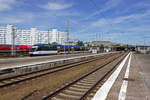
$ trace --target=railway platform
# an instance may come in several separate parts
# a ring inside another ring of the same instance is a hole
[[[51,56],[34,57],[32,57],[23,59],[23,58],[10,59],[6,60],[2,59],[0,61],[0,75],[14,74],[23,73],[27,72],[40,70],[50,68],[52,68],[65,64],[73,63],[81,61],[90,59],[100,56],[111,53],[116,53],[114,52],[109,52],[109,53],[93,54],[83,54],[71,55],[67,55]]]
[[[54,55],[44,56],[40,56],[26,57],[11,58],[1,58],[0,61],[0,69],[12,68],[18,66],[29,65],[30,64],[41,63],[54,60],[65,59],[73,57],[86,56],[91,55],[93,54],[87,53],[83,53],[81,54],[73,54],[59,55]]]
[[[150,100],[150,55],[146,54],[145,55],[141,54],[136,54],[132,52],[131,53],[127,55],[118,67],[106,81],[98,90],[95,94],[92,100]]]

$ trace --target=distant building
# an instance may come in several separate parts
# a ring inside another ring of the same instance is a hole
[[[150,53],[150,46],[136,46],[136,51],[139,53]]]
[[[78,44],[77,43],[72,41],[67,41],[66,40],[65,45],[70,45],[74,46]]]
[[[27,45],[42,44],[51,43],[56,42],[60,44],[64,44],[67,39],[67,32],[63,31],[58,31],[57,29],[53,29],[48,31],[42,31],[35,29],[37,28],[32,28],[27,30],[23,29],[20,29],[12,25],[8,25],[5,27],[0,26],[0,44],[12,44],[13,33],[15,36],[15,44],[18,45]]]
[[[113,50],[113,45],[116,44],[109,41],[93,41],[93,43],[92,41],[90,45],[92,46],[92,52],[98,52],[96,53],[103,52],[109,52]]]
[[[93,41],[91,44],[91,46],[99,46],[103,45],[104,46],[108,46],[108,47],[113,45],[113,43],[109,41]]]
[[[7,28],[8,27],[1,27],[0,25],[0,44],[6,44],[6,35],[7,33],[6,34],[7,30],[6,32]]]

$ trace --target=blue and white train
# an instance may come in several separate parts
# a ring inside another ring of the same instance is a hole
[[[89,47],[79,46],[64,45],[49,44],[36,44],[38,45],[34,45],[30,48],[29,52],[30,56],[41,55],[51,55],[54,54],[52,55],[67,53],[75,53],[88,52],[89,51]]]

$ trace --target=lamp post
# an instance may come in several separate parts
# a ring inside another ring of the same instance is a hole
[[[144,49],[146,49],[146,38],[150,38],[150,37],[144,37]]]

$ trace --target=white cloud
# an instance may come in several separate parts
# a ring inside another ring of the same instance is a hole
[[[99,27],[103,26],[107,24],[107,20],[103,18],[101,19],[100,19],[97,21],[92,23],[91,26],[95,27]]]
[[[8,23],[14,24],[12,23],[20,23],[24,21],[22,19],[12,18],[7,17],[3,17],[2,19],[1,17],[0,23],[6,24],[5,23],[7,24]]]
[[[104,18],[100,19],[92,23],[91,26],[95,27],[99,27],[103,26],[104,27],[112,24],[116,24],[125,23],[123,22],[127,23],[131,21],[132,21],[138,22],[140,18],[141,19],[145,20],[143,19],[150,16],[150,14],[148,10],[147,12],[138,14],[134,14],[126,16],[124,16],[113,18],[110,19],[109,17],[108,19]]]
[[[14,15],[10,15],[0,14],[0,20],[1,18],[0,23],[1,24],[10,24],[21,23],[31,21],[33,19],[33,15],[31,13],[27,13],[23,12],[25,13],[15,13]]]
[[[41,5],[40,7],[45,9],[48,10],[60,10],[72,7],[73,5],[73,3],[61,3],[53,2],[49,2],[45,5]]]
[[[48,12],[41,14],[47,16],[56,17],[69,16],[75,16],[79,15],[79,13],[75,11],[58,11],[52,12],[54,11],[48,11]],[[41,16],[41,15],[40,14],[40,16]]]
[[[141,26],[137,26],[131,27],[127,29],[128,31],[140,33],[141,32],[150,32],[150,25],[139,25]]]
[[[133,37],[138,36],[137,33],[149,33],[150,31],[149,27],[150,27],[148,23],[150,22],[149,19],[150,21],[150,11],[146,11],[145,13],[138,13],[125,16],[121,16],[113,18],[106,18],[108,19],[104,18],[99,19],[96,21],[92,21],[94,22],[88,23],[88,25],[84,28],[83,28],[79,31],[78,32],[78,33],[82,32],[80,33],[85,33],[91,31],[89,30],[93,30],[93,32],[103,32],[105,33],[110,32],[109,34],[103,35],[103,39],[106,40],[110,40],[115,41],[117,39],[125,39],[132,36],[129,35],[133,35]],[[144,23],[146,22],[147,24]],[[136,34],[134,34],[135,32]]]
[[[104,7],[103,8],[99,10],[97,8],[97,11],[93,13],[89,16],[85,19],[88,19],[94,16],[106,11],[111,9],[119,5],[121,1],[122,0],[108,0],[104,5]]]
[[[104,12],[117,6],[120,4],[121,0],[110,0],[107,2],[106,3],[104,6],[104,8],[99,11],[99,13]]]
[[[148,17],[149,15],[150,17],[150,12],[148,10],[147,12],[138,14],[133,14],[128,16],[124,16],[113,19],[113,23],[120,23],[126,21],[134,21],[144,18]],[[145,19],[143,19],[143,20],[144,20]]]
[[[0,0],[0,11],[3,11],[12,9],[12,6],[16,4],[17,1],[15,0]]]

